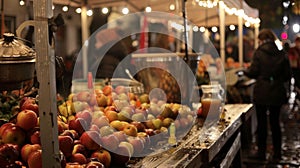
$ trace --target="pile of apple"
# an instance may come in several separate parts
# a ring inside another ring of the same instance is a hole
[[[126,87],[122,86],[112,87],[108,85],[99,90],[85,91],[70,94],[65,102],[58,106],[58,115],[57,119],[59,136],[59,148],[63,156],[62,163],[62,167],[74,167],[87,168],[95,166],[102,167],[109,167],[114,164],[123,166],[129,161],[131,157],[142,157],[151,152],[152,147],[156,145],[158,141],[166,140],[169,136],[168,129],[173,121],[176,127],[176,135],[180,136],[181,131],[189,128],[194,122],[195,117],[194,113],[188,107],[173,103],[167,103],[154,97],[150,100],[148,94],[136,95],[127,91]],[[1,140],[0,155],[0,166],[4,165],[7,167],[26,166],[30,168],[37,168],[41,167],[41,156],[42,150],[40,142],[40,134],[38,112],[38,106],[35,99],[28,98],[20,102],[20,111],[17,116],[15,121],[5,124],[0,127],[0,136]]]

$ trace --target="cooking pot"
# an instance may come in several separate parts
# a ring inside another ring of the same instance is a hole
[[[5,38],[0,39],[0,90],[12,90],[21,89],[23,82],[30,80],[34,78],[36,55],[35,51],[29,47],[23,44],[23,42],[15,38],[14,34],[10,33],[6,33],[2,36]]]

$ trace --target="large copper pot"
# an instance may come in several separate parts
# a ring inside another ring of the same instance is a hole
[[[0,39],[0,90],[15,90],[21,88],[24,81],[30,80],[34,78],[35,64],[36,58],[35,60],[36,55],[33,49],[25,45],[24,45],[22,41],[16,39],[14,35],[10,33],[5,33],[3,39]]]

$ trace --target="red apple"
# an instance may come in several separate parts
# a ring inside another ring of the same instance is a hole
[[[41,149],[41,145],[37,144],[25,144],[21,149],[21,156],[22,160],[26,163],[28,159],[28,157],[31,153],[32,152],[36,151]]]
[[[107,150],[103,149],[100,149],[96,151],[91,154],[92,159],[93,158],[97,158],[98,161],[102,163],[104,163],[102,164],[106,167],[110,167],[111,161],[111,156],[109,152]],[[118,145],[117,146],[118,148]]]
[[[59,135],[69,136],[74,140],[79,138],[79,137],[78,133],[74,130],[68,129],[69,130],[65,130]]]
[[[107,106],[107,97],[103,94],[99,94],[99,96],[98,94],[96,98],[98,106],[103,107]]]
[[[11,127],[15,125],[14,123],[9,122],[7,123],[6,123],[2,125],[1,124],[0,131],[0,137],[2,137],[2,135],[5,129]]]
[[[72,162],[76,162],[80,164],[86,164],[87,163],[87,159],[83,154],[79,153],[74,153],[76,154],[72,154],[71,158],[70,156],[70,161]]]
[[[57,122],[58,128],[58,133],[60,134],[69,128],[69,125],[65,123],[62,121],[58,120]]]
[[[83,165],[78,164],[80,163],[74,162],[76,163],[66,163],[66,164],[65,168],[87,168]]]
[[[146,128],[144,124],[140,122],[134,121],[129,124],[131,124],[135,126],[137,128],[138,132],[144,132],[144,131]]]
[[[112,91],[113,89],[111,85],[105,85],[102,89],[103,94],[107,96],[112,94]]]
[[[13,126],[6,128],[2,134],[2,142],[5,143],[9,143],[16,144],[20,146],[22,146],[24,144],[26,137],[26,135],[24,131],[18,126]]]
[[[30,168],[42,168],[42,150],[37,150],[32,152],[31,152],[29,156],[28,155],[27,163],[29,167]]]
[[[36,131],[30,136],[30,140],[31,144],[41,144],[40,135],[40,131]]]
[[[98,132],[94,131],[86,131],[81,135],[80,140],[82,144],[83,145],[89,150],[95,150],[99,149],[100,145],[99,147],[100,141],[100,134]]]
[[[20,154],[17,148],[17,146],[9,144],[3,144],[1,145],[0,146],[0,163],[1,167],[5,167],[15,163],[18,159]]]
[[[22,111],[18,113],[17,118],[16,125],[20,127],[26,131],[27,131],[37,126],[37,115],[34,111],[30,110],[22,110]]]
[[[103,149],[100,149],[92,153],[91,157],[94,158],[96,158],[99,162],[104,163],[102,164],[106,167],[109,167],[111,162],[111,156],[109,152],[107,150]],[[117,146],[118,148],[118,145]]]
[[[113,152],[114,151],[117,149],[119,142],[118,138],[113,134],[111,134],[100,138],[101,146],[108,150]]]
[[[80,118],[76,118],[78,119],[72,120],[69,122],[69,129],[75,130],[80,135],[86,130],[88,130],[89,126],[88,127],[89,122],[88,124],[84,119]]]
[[[88,152],[84,145],[83,145],[79,143],[77,145],[76,143],[73,147],[72,154],[79,153],[80,153],[86,156],[87,157]]]
[[[107,111],[105,114],[109,121],[110,122],[111,122],[118,119],[118,113],[115,111]]]
[[[91,123],[92,119],[92,115],[90,111],[88,110],[82,110],[84,111],[77,112],[75,116],[77,118],[81,118],[85,120],[87,124],[88,123]]]
[[[70,136],[66,136],[60,135],[58,137],[59,144],[59,148],[66,157],[70,157],[72,154],[74,143],[73,145],[73,140]]]
[[[28,97],[22,102],[20,102],[20,109],[21,111],[26,110],[31,110],[35,112],[38,117],[39,113],[39,107],[37,103],[35,98]]]

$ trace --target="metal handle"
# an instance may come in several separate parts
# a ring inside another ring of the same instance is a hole
[[[21,37],[21,33],[24,28],[28,26],[35,26],[35,21],[33,20],[27,20],[29,21],[25,21],[21,24],[20,25],[17,29],[16,31],[16,35],[17,37]]]

